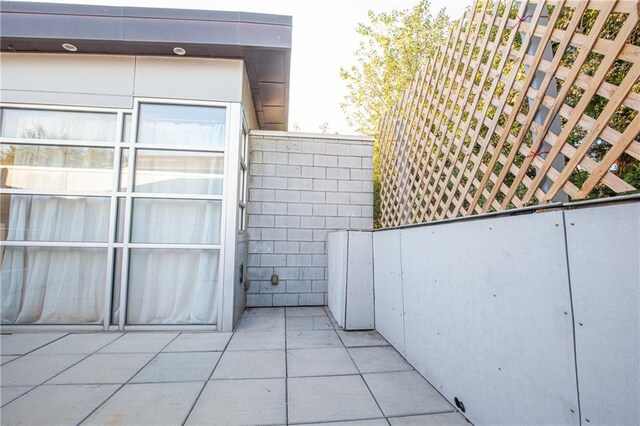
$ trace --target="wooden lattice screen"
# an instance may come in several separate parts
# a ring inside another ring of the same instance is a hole
[[[379,129],[381,202],[381,225],[385,227],[429,221],[570,199],[601,197],[638,191],[640,184],[640,1],[483,1],[477,0],[450,35],[448,45],[443,45],[381,121]]]

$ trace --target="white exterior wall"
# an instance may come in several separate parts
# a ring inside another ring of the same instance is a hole
[[[603,206],[591,206],[513,216],[499,216],[384,230],[374,232],[375,317],[377,330],[386,338],[453,404],[456,397],[464,403],[466,416],[475,424],[569,424],[628,425],[640,423],[640,306],[640,205],[637,201]]]

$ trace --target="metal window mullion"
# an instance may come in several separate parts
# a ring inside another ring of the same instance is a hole
[[[132,249],[165,249],[202,250],[221,250],[222,246],[219,244],[207,244],[175,243],[141,243],[129,242],[128,247]]]
[[[219,154],[220,156],[224,156],[225,150],[224,148],[213,148],[205,146],[186,146],[177,144],[173,145],[154,144],[144,143],[136,143],[136,147],[140,149],[149,150],[176,151],[200,152],[210,154]]]
[[[192,200],[202,200],[219,201],[223,200],[224,195],[213,195],[191,194],[165,193],[136,193],[131,195],[134,198],[159,199],[167,200],[169,199]]]

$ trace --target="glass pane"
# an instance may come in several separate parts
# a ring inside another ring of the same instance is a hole
[[[2,238],[11,241],[62,241],[85,242],[107,242],[110,210],[110,199],[106,197],[85,197],[3,194],[1,211]]]
[[[131,138],[131,133],[132,115],[128,113],[124,114],[124,118],[122,140],[124,142],[130,142]]]
[[[190,194],[204,194],[221,195],[223,188],[223,177],[224,159],[223,155],[172,151],[146,150],[137,150],[136,157],[135,191],[140,192]]]
[[[193,200],[155,199],[137,198],[133,200],[131,240],[135,243],[163,243],[186,244],[219,244],[220,236],[221,201]]]
[[[121,152],[121,167],[119,181],[119,191],[123,192],[127,190],[129,183],[129,177],[128,173],[129,169],[129,149],[123,149]]]
[[[9,247],[5,246],[1,249],[2,275],[2,307],[1,312],[2,324],[76,324],[99,323],[103,320],[105,289],[105,280],[107,268],[107,249],[33,247]]]
[[[48,139],[82,141],[96,141],[115,142],[117,114],[107,113],[79,112],[20,109],[3,109],[1,134],[3,137],[29,139]]]
[[[202,147],[222,150],[225,146],[225,136],[226,132],[225,125],[225,108],[196,106],[149,104],[140,104],[138,137],[136,142],[161,145],[180,145],[194,147]]]
[[[123,249],[115,249],[113,277],[112,297],[111,312],[111,324],[116,326],[119,322],[120,304],[121,287],[122,275],[122,255]]]
[[[215,324],[217,315],[216,296],[217,292],[219,252],[215,250],[137,249],[132,249],[130,257],[127,316],[127,324]]]
[[[116,237],[116,242],[120,243],[124,242],[123,241],[125,218],[125,214],[126,202],[125,198],[119,197],[117,200]]]
[[[111,192],[113,185],[113,166],[114,150],[110,148],[99,148],[55,146],[3,144],[0,150],[0,163],[2,170],[2,188],[23,189],[38,191],[46,190],[55,191],[94,191]]]

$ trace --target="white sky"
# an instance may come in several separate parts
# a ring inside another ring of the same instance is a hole
[[[339,68],[354,65],[354,53],[360,40],[354,30],[358,22],[368,22],[367,11],[380,12],[413,7],[419,0],[325,0],[321,2],[298,0],[60,0],[59,3],[70,3],[131,6],[240,11],[289,15],[293,17],[293,37],[291,70],[289,116],[289,129],[297,125],[302,132],[318,132],[322,123],[328,122],[330,133],[352,134],[356,132],[348,124],[339,105],[346,93],[345,83],[339,78]],[[472,0],[431,0],[431,10],[434,15],[444,6],[452,18],[459,18]]]

